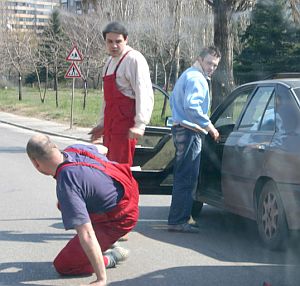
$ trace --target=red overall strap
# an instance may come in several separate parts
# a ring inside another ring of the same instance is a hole
[[[131,50],[130,50],[126,52],[119,61],[115,69],[113,74],[116,75],[117,70],[121,63],[125,57]],[[107,66],[104,76],[106,76],[108,69],[109,66],[111,62],[112,58],[111,58]]]
[[[104,171],[105,168],[95,164],[83,162],[68,162],[70,163],[61,164],[63,165],[59,166],[55,174],[54,178],[56,179],[59,174],[63,168],[70,166],[85,166],[97,169],[101,171]],[[68,148],[63,151],[70,152],[78,153],[80,154],[91,158],[96,160],[101,163],[103,162],[93,154],[86,151],[73,148]]]
[[[59,174],[63,168],[70,166],[79,166],[77,165],[85,166],[93,168],[98,169],[103,172],[104,168],[99,166],[98,165],[84,162],[69,162],[71,163],[67,163],[63,164],[58,168],[54,177],[56,179]]]
[[[85,150],[74,148],[71,147],[64,150],[66,152],[71,152],[79,154],[90,158],[95,160],[104,165],[104,161],[102,160],[98,157],[92,153]]]
[[[95,164],[83,162],[72,162],[61,165],[56,172],[55,179],[61,170],[61,169],[67,166],[72,166],[81,165],[90,167],[98,169],[102,171],[109,176],[118,181],[124,186],[132,186],[132,184],[134,180],[128,164],[116,164],[111,162],[105,161],[101,159],[92,153],[85,150],[78,149],[70,147],[64,150],[66,152],[71,152],[79,154],[90,158],[93,159],[101,164],[102,166]]]

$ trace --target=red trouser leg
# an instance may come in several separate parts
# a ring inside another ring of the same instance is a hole
[[[114,161],[120,163],[128,163],[132,167],[135,148],[137,141],[136,139],[130,139],[128,138],[128,134],[111,134],[108,140],[104,139],[104,144],[108,149],[108,154],[107,156],[109,160]]]
[[[81,245],[77,234],[73,239],[71,239],[65,247],[60,252],[55,259],[53,263],[57,272],[63,275],[77,275],[92,274],[94,271]],[[127,232],[121,229],[115,229],[111,223],[110,226],[104,224],[98,223],[100,224],[92,224],[98,241],[103,252],[105,251],[115,242]]]
[[[55,259],[53,263],[56,271],[62,275],[72,275],[89,274],[93,274],[93,269],[91,265],[80,244],[77,234],[73,239],[70,240],[67,244],[60,252]]]

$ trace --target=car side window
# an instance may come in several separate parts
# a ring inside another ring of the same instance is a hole
[[[261,87],[256,90],[256,91],[243,115],[241,122],[238,128],[239,131],[243,131],[248,130],[255,131],[259,129],[260,127],[260,123],[263,117],[264,113],[267,108],[266,108],[270,101],[270,99],[274,92],[274,87]],[[274,107],[273,109],[273,114],[274,112]]]
[[[266,131],[274,131],[275,129],[275,99],[274,101],[275,95],[273,94],[264,113],[259,130]]]
[[[235,125],[240,115],[243,108],[246,103],[248,98],[251,94],[253,91],[253,87],[249,88],[241,91],[238,96],[235,97],[235,98],[226,108],[215,123],[215,127],[218,128],[225,125]]]

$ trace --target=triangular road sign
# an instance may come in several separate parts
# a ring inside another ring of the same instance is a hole
[[[79,69],[77,65],[74,63],[72,63],[67,72],[65,76],[65,78],[81,78],[81,74]]]
[[[82,55],[81,54],[75,45],[70,52],[66,59],[66,61],[82,61],[83,59]]]

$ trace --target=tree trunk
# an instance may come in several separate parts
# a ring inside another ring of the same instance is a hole
[[[218,68],[213,76],[212,81],[212,112],[217,107],[232,90],[234,86],[233,67],[233,38],[231,34],[231,11],[226,2],[226,0],[215,0],[214,3],[214,43],[222,52],[222,57]]]
[[[22,77],[20,71],[19,73],[19,77],[18,81],[19,85],[19,101],[22,101]]]
[[[183,2],[181,1],[177,1],[176,17],[176,27],[177,39],[178,43],[176,48],[175,51],[175,73],[174,72],[175,76],[174,81],[175,83],[178,78],[179,74],[180,55],[180,38],[182,22],[182,8]]]
[[[88,92],[87,87],[87,81],[88,80],[84,79],[84,95],[83,106],[83,110],[85,110],[86,106],[86,100]]]
[[[153,81],[156,85],[157,84],[158,72],[158,63],[156,59],[154,59],[153,62]]]
[[[55,83],[54,81],[55,87],[55,93],[56,105],[57,109],[59,105],[58,104],[58,75],[59,74],[55,73],[55,78],[54,76]]]
[[[41,82],[39,72],[36,66],[37,65],[34,65],[35,71],[37,78],[38,83],[38,87],[40,98],[42,103],[44,103],[42,95]]]
[[[46,68],[45,82],[45,86],[44,93],[42,100],[42,103],[44,103],[47,91],[48,86],[49,70],[48,66],[47,64],[45,68]]]

